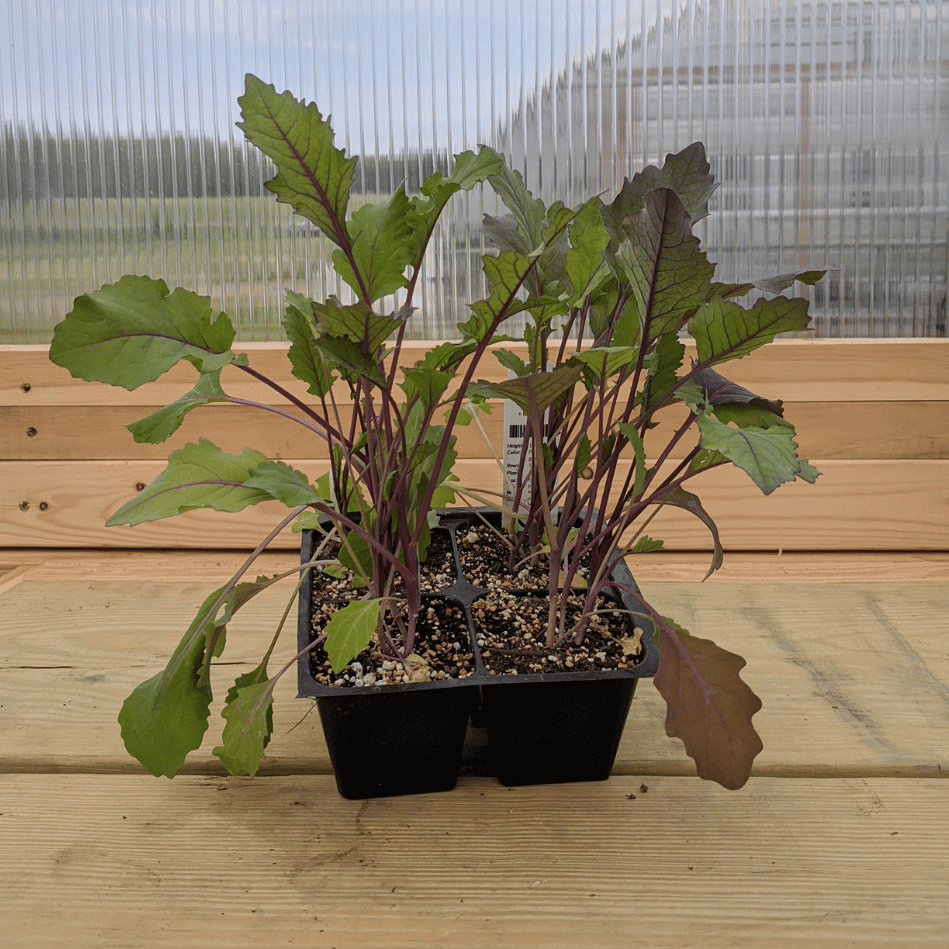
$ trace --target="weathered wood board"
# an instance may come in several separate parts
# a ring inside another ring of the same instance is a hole
[[[766,396],[781,396],[799,432],[801,451],[826,474],[814,487],[795,484],[764,500],[750,480],[735,470],[706,476],[701,495],[720,524],[727,547],[738,550],[850,550],[949,549],[949,340],[786,340],[756,352],[732,367],[735,380]],[[216,406],[192,414],[168,446],[136,445],[123,426],[188,391],[196,375],[191,366],[179,366],[157,381],[132,392],[76,380],[49,362],[45,347],[0,347],[0,547],[253,547],[273,524],[276,508],[247,511],[238,519],[203,511],[125,532],[102,527],[109,515],[160,471],[169,448],[211,433],[230,451],[253,446],[317,475],[326,468],[324,445],[281,417],[231,406]],[[469,486],[498,491],[501,478],[474,426],[459,432],[460,473]],[[684,512],[663,513],[666,543],[673,549],[707,549],[710,543],[703,526]],[[285,344],[246,345],[254,364],[286,381]],[[232,368],[227,388],[242,398],[273,402],[273,392]],[[486,435],[496,451],[500,444],[500,411],[485,419]],[[501,379],[504,369],[489,359],[482,376]],[[303,384],[291,379],[287,386],[298,398],[309,399]],[[424,349],[425,343],[409,343],[408,363]],[[200,419],[215,421],[212,433]],[[292,546],[289,533],[280,542]]]
[[[949,657],[944,634],[949,598],[949,583],[872,585],[860,584],[672,584],[641,583],[654,606],[696,634],[742,654],[749,662],[742,675],[765,702],[754,721],[766,747],[755,764],[756,774],[858,775],[879,773],[921,775],[949,769]],[[122,747],[115,716],[125,696],[140,682],[161,669],[212,586],[196,583],[145,585],[133,583],[64,581],[58,582],[23,581],[0,595],[0,640],[4,645],[0,668],[4,684],[0,723],[0,771],[142,771]],[[211,751],[221,740],[220,703],[233,678],[257,664],[292,589],[266,590],[245,607],[229,626],[229,647],[222,662],[215,664],[216,701],[205,743],[189,760],[189,772],[224,773]],[[293,671],[279,683],[275,705],[275,734],[267,753],[264,773],[327,773],[331,770],[318,719],[309,700],[297,700]],[[615,768],[622,774],[694,774],[679,742],[664,736],[664,705],[649,681],[638,689]],[[274,658],[274,670],[294,653],[290,631]],[[483,751],[474,740],[468,770],[485,770]]]
[[[944,949],[949,913],[949,780],[753,780],[738,793],[687,778],[614,777],[606,783],[508,790],[487,779],[467,778],[451,793],[357,802],[340,799],[330,777],[290,776],[253,781],[189,776],[173,782],[137,776],[0,775],[0,822],[5,857],[0,866],[0,943],[11,948],[53,946],[63,949],[127,949],[132,946],[202,949],[213,943],[243,949],[309,946],[318,949],[501,949],[628,949],[632,946],[696,949],[852,947]]]

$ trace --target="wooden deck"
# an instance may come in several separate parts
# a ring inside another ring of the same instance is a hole
[[[696,779],[679,743],[664,737],[659,697],[648,683],[637,693],[613,777],[605,783],[506,789],[488,776],[484,748],[473,739],[459,786],[449,794],[349,802],[335,791],[317,717],[288,680],[278,703],[275,735],[261,776],[252,780],[226,776],[210,752],[221,731],[214,721],[204,746],[175,781],[151,778],[123,752],[114,716],[131,687],[160,667],[201,600],[238,560],[237,552],[61,551],[9,548],[0,550],[0,941],[2,947],[307,947],[311,949],[573,947],[940,947],[949,941],[949,554],[737,554],[705,585],[698,556],[670,552],[632,564],[635,575],[665,614],[747,657],[746,677],[766,703],[755,720],[766,747],[746,788],[734,793]],[[249,662],[267,635],[284,592],[271,590],[250,604],[233,625],[228,660],[239,673],[242,642]],[[276,553],[260,569],[275,569]]]

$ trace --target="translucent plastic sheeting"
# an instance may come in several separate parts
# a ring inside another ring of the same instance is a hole
[[[837,268],[819,286],[794,290],[812,297],[815,332],[823,336],[946,336],[947,235],[949,218],[949,0],[710,0],[119,0],[0,0],[0,329],[0,342],[44,342],[75,296],[129,272],[147,273],[210,295],[214,306],[229,311],[244,340],[278,339],[285,290],[346,295],[328,266],[329,248],[305,221],[295,218],[262,189],[271,172],[234,126],[246,71],[317,104],[334,122],[338,144],[361,157],[353,202],[382,199],[402,181],[411,191],[430,170],[447,170],[452,155],[483,142],[503,151],[539,195],[575,203],[598,192],[611,193],[643,165],[701,139],[720,183],[710,218],[698,225],[723,281],[812,267]],[[448,337],[482,286],[480,216],[495,205],[478,190],[454,203],[437,234],[411,327],[414,337]]]

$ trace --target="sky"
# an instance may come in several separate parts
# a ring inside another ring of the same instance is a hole
[[[0,0],[0,35],[10,38],[0,58],[0,117],[5,121],[55,129],[140,134],[145,130],[231,135],[238,113],[237,101],[246,71],[317,104],[334,119],[337,137],[358,153],[420,147],[456,152],[489,138],[492,125],[512,114],[528,88],[538,88],[570,62],[599,53],[655,15],[654,0],[583,0],[155,0]]]

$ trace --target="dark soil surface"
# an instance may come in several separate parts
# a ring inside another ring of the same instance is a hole
[[[485,666],[489,672],[500,675],[630,668],[636,665],[641,649],[641,628],[631,632],[627,616],[618,612],[608,612],[617,606],[603,597],[603,611],[591,619],[582,643],[578,644],[569,639],[558,647],[545,646],[550,600],[546,597],[505,593],[493,593],[474,602],[472,608],[477,640]],[[582,608],[582,598],[574,597],[569,608],[567,630],[574,626]]]
[[[488,591],[472,607],[477,640],[488,672],[501,675],[631,668],[639,661],[641,631],[614,601],[603,597],[580,645],[569,639],[557,647],[545,647],[548,618],[548,578],[546,562],[510,567],[508,547],[488,526],[475,522],[459,527],[456,536],[462,561],[462,575],[474,586]],[[329,659],[320,646],[313,653],[310,670],[319,683],[349,688],[472,676],[475,665],[463,608],[451,600],[437,598],[428,600],[418,621],[416,654],[403,662],[374,643],[340,674],[333,673]],[[314,572],[312,629],[314,638],[319,636],[334,612],[364,591],[353,588],[350,572],[340,577],[320,571]],[[438,593],[457,581],[450,537],[446,531],[435,531],[421,580],[423,592]],[[582,596],[571,597],[567,628],[574,628],[582,608]],[[396,646],[402,644],[398,628],[393,624],[389,634]],[[325,549],[326,560],[334,556],[339,546]]]
[[[423,593],[435,593],[450,587],[456,580],[451,539],[447,531],[437,529],[433,534],[426,561],[422,566],[420,586]],[[313,580],[314,599],[326,599],[349,600],[363,593],[353,587],[353,573],[336,565],[335,567],[315,569]],[[325,547],[319,558],[329,560],[336,558],[341,544],[336,540],[331,540]],[[397,583],[396,590],[401,589],[401,583]]]
[[[486,525],[476,522],[458,529],[457,536],[462,572],[466,579],[474,585],[491,590],[533,590],[544,591],[548,589],[549,576],[548,559],[542,555],[532,563],[518,558],[512,566],[510,550],[496,532]]]
[[[333,672],[330,661],[321,646],[314,649],[311,661],[311,672],[320,684],[350,687],[442,680],[448,678],[464,678],[473,674],[475,665],[463,609],[453,601],[434,598],[426,601],[418,621],[415,653],[404,663],[385,654],[376,646],[372,645],[361,653],[338,675]],[[324,602],[317,605],[312,619],[314,635],[319,636],[332,614],[343,604]],[[388,631],[396,646],[401,645],[401,637],[396,629]]]

